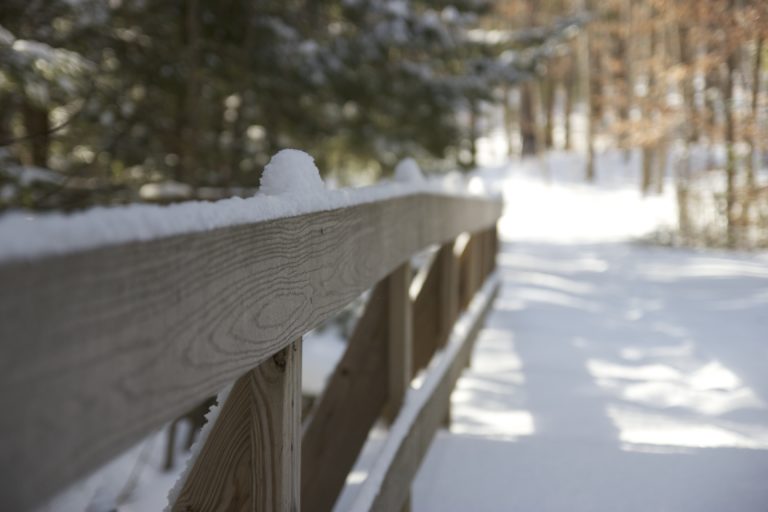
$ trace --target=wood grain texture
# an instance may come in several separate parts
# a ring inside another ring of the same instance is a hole
[[[478,230],[495,222],[501,212],[501,202],[423,194],[259,223],[97,249],[38,260],[0,264],[0,409],[15,412],[0,417],[0,510],[28,510],[54,493],[217,391],[328,318],[414,253],[434,243],[444,243],[460,232]]]
[[[386,281],[382,281],[373,291],[359,320],[349,340],[347,349],[329,380],[325,390],[305,425],[302,446],[302,503],[304,512],[327,512],[332,509],[359,454],[376,420],[381,416],[388,395],[387,353],[388,327],[387,316],[388,298]]]
[[[445,417],[453,388],[466,364],[478,333],[493,303],[499,286],[497,281],[478,313],[473,319],[472,324],[456,353],[441,375],[435,375],[437,384],[428,400],[424,401],[421,408],[408,426],[406,435],[401,439],[386,473],[369,506],[369,510],[385,512],[398,510],[402,507],[410,493],[410,486],[435,434]]]
[[[387,421],[392,422],[397,415],[403,402],[404,396],[409,388],[413,373],[413,305],[409,292],[413,276],[410,259],[398,267],[386,278],[388,298],[388,355],[387,359],[388,375],[388,399],[384,416]]]
[[[172,512],[257,511],[276,511],[295,512],[300,510],[300,502],[301,384],[301,339],[282,350],[242,377],[235,383],[204,445],[187,478],[177,501],[172,507]]]

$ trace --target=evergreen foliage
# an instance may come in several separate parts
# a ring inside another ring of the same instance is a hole
[[[142,200],[141,188],[147,183],[173,181],[189,185],[190,197],[214,198],[253,190],[270,155],[289,146],[313,153],[321,170],[342,181],[361,181],[390,171],[402,157],[413,156],[428,170],[455,168],[474,133],[465,119],[474,101],[493,101],[495,88],[524,79],[537,61],[547,58],[547,46],[567,31],[568,23],[505,41],[490,42],[472,36],[493,13],[494,3],[486,1],[400,0],[243,1],[157,0],[4,0],[0,16],[0,208],[63,209]],[[30,167],[50,170],[28,173]]]

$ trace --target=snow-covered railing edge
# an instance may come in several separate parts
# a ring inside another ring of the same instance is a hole
[[[7,476],[0,485],[0,506],[10,510],[27,510],[137,441],[141,437],[238,378],[249,378],[258,389],[262,380],[274,384],[276,370],[280,386],[265,388],[278,419],[294,418],[297,392],[292,374],[300,367],[300,347],[294,342],[427,246],[451,241],[462,233],[479,233],[494,225],[501,212],[500,200],[424,193],[404,196],[327,211],[146,241],[117,245],[38,259],[0,264],[0,340],[0,407],[16,412],[0,421],[0,467]],[[276,480],[293,482],[287,495],[282,483],[275,486],[269,498],[284,504],[298,497],[298,464],[290,463],[290,473]],[[282,429],[272,448],[299,445],[300,427]],[[265,370],[263,362],[274,365],[271,375],[260,380],[257,375]],[[280,456],[297,457],[296,452],[282,450]]]

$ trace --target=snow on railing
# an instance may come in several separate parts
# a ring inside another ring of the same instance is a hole
[[[447,341],[454,321],[491,272],[496,251],[495,225],[501,213],[500,199],[447,192],[417,177],[411,164],[403,166],[394,185],[354,191],[326,191],[310,158],[298,152],[279,153],[265,173],[261,196],[250,200],[109,209],[72,216],[0,221],[0,407],[7,412],[0,421],[0,510],[29,510],[228,384],[232,386],[193,461],[172,497],[171,510],[220,510],[245,502],[254,510],[291,509],[330,510],[374,422],[381,417],[396,423],[408,398],[411,379]],[[302,429],[300,406],[301,337],[373,286],[372,294],[334,374]],[[415,298],[410,298],[410,257],[433,244],[441,246]],[[408,495],[387,479],[382,480],[388,505]],[[449,403],[443,386],[429,415],[444,415]],[[419,426],[421,439],[431,439],[433,422]],[[454,377],[461,364],[458,358],[450,363]],[[470,233],[469,242],[455,243],[458,236]],[[294,198],[287,192],[298,187],[302,190]]]

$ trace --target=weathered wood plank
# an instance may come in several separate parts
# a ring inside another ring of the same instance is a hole
[[[313,412],[307,420],[304,431],[302,447],[302,505],[305,512],[327,512],[332,509],[375,421],[381,416],[388,395],[387,355],[388,326],[387,315],[388,301],[386,281],[382,281],[372,292],[365,309],[349,340],[347,349],[330,379]]]
[[[388,400],[384,416],[387,421],[392,422],[396,418],[408,389],[413,375],[413,305],[409,292],[412,280],[412,271],[410,259],[395,269],[387,278],[388,308],[388,356],[387,360],[388,374]]]
[[[242,377],[235,383],[185,482],[176,502],[172,506],[172,512],[243,511],[300,511],[300,474],[299,470],[301,434],[301,339],[282,350]]]
[[[9,510],[28,509],[215,392],[326,319],[394,269],[410,255],[434,243],[442,243],[465,231],[476,231],[494,222],[501,212],[500,202],[423,194],[266,222],[86,251],[29,262],[0,264],[0,409],[15,413],[0,417],[0,509]]]
[[[387,442],[388,446],[381,448],[382,457],[371,470],[376,477],[369,476],[362,488],[351,510],[391,511],[401,509],[410,492],[410,485],[448,408],[451,393],[468,359],[476,337],[492,304],[498,290],[498,280],[488,282],[488,293],[483,296],[481,301],[473,304],[471,320],[464,337],[449,343],[441,360],[418,391],[423,392],[414,403],[414,408],[399,417]]]

